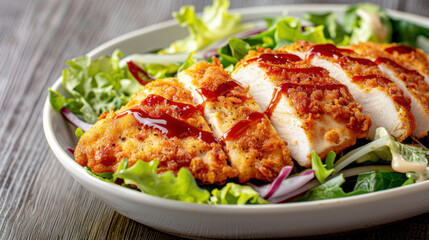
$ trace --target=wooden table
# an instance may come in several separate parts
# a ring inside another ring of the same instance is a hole
[[[127,239],[131,238],[156,239],[176,239],[176,237],[162,233],[122,216],[84,189],[72,179],[58,162],[46,142],[42,127],[42,107],[47,95],[47,90],[61,74],[65,60],[83,55],[102,43],[125,33],[172,18],[171,13],[187,3],[195,5],[197,11],[201,11],[204,5],[209,5],[211,1],[189,1],[167,0],[158,1],[140,0],[121,1],[111,0],[31,0],[0,0],[0,157],[0,239],[45,239],[49,238],[74,239]],[[424,239],[429,237],[429,213],[406,220],[360,232],[342,234],[338,238],[351,239],[355,238],[376,239],[405,238],[416,239]],[[383,7],[400,10],[427,16],[429,12],[429,1],[411,0],[372,0]],[[299,3],[319,3],[325,1],[258,1],[232,0],[231,8]],[[352,1],[329,1],[337,3],[352,3]]]

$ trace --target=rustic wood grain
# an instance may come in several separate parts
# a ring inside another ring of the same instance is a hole
[[[58,163],[45,140],[42,127],[42,107],[47,95],[47,90],[62,72],[64,60],[83,55],[100,44],[127,32],[166,20],[171,19],[171,12],[176,11],[184,4],[193,4],[198,12],[212,2],[207,0],[201,1],[170,0],[166,1],[132,0],[128,1],[102,0],[87,1],[83,0],[39,0],[35,1],[15,0],[0,0],[0,160],[0,239],[178,239],[173,236],[159,232],[122,216],[77,184]],[[329,238],[346,239],[362,238],[367,239],[428,239],[429,214],[424,214],[413,218],[388,225],[354,233],[349,233]],[[373,0],[373,2],[387,8],[396,9],[427,16],[429,11],[429,2],[416,0]],[[326,1],[231,0],[231,8],[300,3],[321,3]],[[352,3],[356,2],[342,0],[328,3]]]

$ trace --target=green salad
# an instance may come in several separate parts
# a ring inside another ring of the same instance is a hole
[[[211,56],[217,56],[225,69],[232,71],[237,63],[252,50],[259,47],[277,49],[300,40],[316,43],[331,43],[339,46],[369,41],[384,43],[394,42],[420,48],[428,52],[425,46],[429,38],[429,30],[416,24],[393,18],[386,11],[375,5],[365,3],[348,7],[343,14],[343,21],[339,23],[337,13],[330,12],[319,14],[309,12],[300,18],[286,16],[265,18],[265,27],[260,28],[251,23],[242,23],[240,14],[231,14],[228,10],[229,4],[228,0],[214,0],[213,5],[205,8],[200,18],[196,15],[192,6],[185,6],[173,14],[181,26],[189,28],[189,35],[183,39],[176,40],[171,45],[143,57],[133,57],[133,65],[123,63],[121,50],[116,50],[112,55],[94,59],[86,56],[73,59],[66,62],[68,66],[63,72],[63,86],[71,97],[68,98],[49,88],[49,96],[52,107],[77,126],[76,135],[78,139],[91,126],[104,111],[115,110],[126,104],[134,92],[144,89],[144,84],[157,79],[176,76],[179,72],[189,67],[196,61],[211,61]],[[123,159],[115,173],[95,174],[86,166],[87,172],[96,178],[159,197],[201,204],[261,204],[308,201],[337,198],[369,193],[407,185],[428,178],[426,170],[429,158],[428,137],[418,140],[411,140],[406,144],[397,141],[382,128],[378,128],[374,141],[359,140],[358,143],[337,156],[331,151],[323,161],[313,150],[311,158],[312,168],[308,169],[297,166],[293,169],[284,168],[274,182],[269,184],[239,184],[232,181],[221,187],[200,187],[188,169],[183,168],[175,175],[169,171],[157,175],[158,161],[144,162],[140,161],[129,167],[127,159]],[[391,169],[392,162],[399,159],[423,167],[426,173],[420,174],[415,172],[399,173]],[[166,59],[165,64],[150,62],[151,55]],[[167,61],[171,55],[173,60]]]

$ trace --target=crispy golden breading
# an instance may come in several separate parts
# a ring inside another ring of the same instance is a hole
[[[170,170],[175,174],[182,167],[188,168],[196,179],[204,184],[223,184],[227,179],[237,176],[237,171],[227,165],[227,156],[222,149],[222,145],[216,142],[209,143],[196,136],[191,135],[183,137],[168,136],[168,133],[141,123],[133,114],[129,114],[125,111],[142,110],[154,118],[167,115],[179,120],[178,124],[184,122],[192,127],[211,133],[210,129],[199,111],[192,112],[191,116],[184,117],[184,112],[178,107],[167,102],[169,100],[192,105],[192,97],[189,91],[183,88],[176,79],[163,79],[147,84],[145,89],[134,94],[128,104],[117,111],[104,114],[100,117],[99,121],[82,136],[75,150],[75,159],[81,165],[90,167],[92,171],[97,173],[106,172],[114,172],[122,159],[127,158],[130,167],[139,160],[148,161],[156,160],[160,162],[158,171],[162,172]],[[152,95],[161,96],[167,100],[150,104],[140,104]]]
[[[381,44],[369,42],[365,43],[359,43],[359,45],[362,44],[362,46],[371,49],[375,49],[382,50],[389,55],[395,59],[395,61],[409,69],[416,69],[429,78],[429,56],[424,53],[421,49],[415,49],[408,46],[403,45],[399,45],[395,43],[385,44]]]
[[[179,74],[179,80],[185,83],[188,88],[192,89],[194,96],[194,101],[204,105],[204,114],[214,133],[219,138],[223,138],[229,157],[231,165],[239,171],[238,177],[240,182],[245,182],[253,178],[272,182],[284,166],[293,164],[285,142],[278,137],[276,131],[272,126],[270,120],[264,115],[249,93],[242,87],[235,82],[223,68],[218,60],[214,58],[213,64],[205,62],[199,62]]]
[[[347,47],[358,53],[363,57],[373,60],[380,67],[381,71],[399,86],[403,90],[405,94],[411,98],[411,109],[417,122],[419,122],[413,134],[416,137],[420,138],[426,136],[429,130],[429,82],[425,82],[425,77],[418,71],[409,66],[418,65],[418,66],[428,64],[417,59],[423,58],[418,51],[410,47],[406,47],[394,44],[384,44],[367,42],[348,46]],[[392,51],[397,47],[399,52],[403,47],[406,52],[400,54],[396,51]],[[410,58],[404,58],[403,54],[408,55]]]
[[[288,52],[284,49],[276,50],[260,48],[256,51],[252,51],[237,64],[233,73],[233,78],[240,82],[243,86],[248,87],[250,92],[260,107],[266,110],[267,114],[272,114],[271,120],[280,137],[287,142],[292,156],[301,166],[311,167],[311,151],[315,150],[324,159],[329,151],[340,152],[355,143],[357,138],[361,138],[366,136],[371,125],[371,119],[362,113],[362,107],[355,102],[347,87],[330,77],[328,71],[320,67],[316,67],[295,55]]]
[[[362,58],[360,55],[349,49],[338,48],[331,44],[315,44],[303,41],[299,41],[287,47],[287,50],[300,55],[310,61],[314,65],[323,67],[329,71],[331,76],[348,87],[353,96],[358,103],[363,106],[363,112],[370,115],[373,124],[369,131],[368,138],[372,139],[375,134],[375,129],[379,127],[385,127],[390,134],[395,137],[398,141],[402,141],[413,133],[416,127],[415,119],[411,111],[410,98],[404,95],[404,93],[396,84],[383,74],[376,64],[370,60]]]

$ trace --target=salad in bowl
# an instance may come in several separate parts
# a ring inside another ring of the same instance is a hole
[[[123,57],[120,49],[114,50],[110,56],[103,56],[95,59],[85,56],[69,60],[62,76],[62,92],[49,88],[49,101],[52,108],[74,126],[76,144],[66,148],[90,176],[105,182],[157,197],[201,204],[217,205],[224,204],[289,204],[362,195],[422,182],[428,178],[429,143],[429,58],[425,53],[428,49],[429,30],[412,22],[396,19],[377,6],[370,4],[360,4],[347,7],[341,16],[334,12],[318,13],[307,12],[303,17],[282,16],[268,17],[263,21],[243,22],[241,14],[233,14],[228,11],[229,1],[215,0],[212,6],[206,7],[202,15],[197,15],[192,6],[185,6],[173,14],[181,26],[189,28],[188,36],[149,53],[136,53]]]

